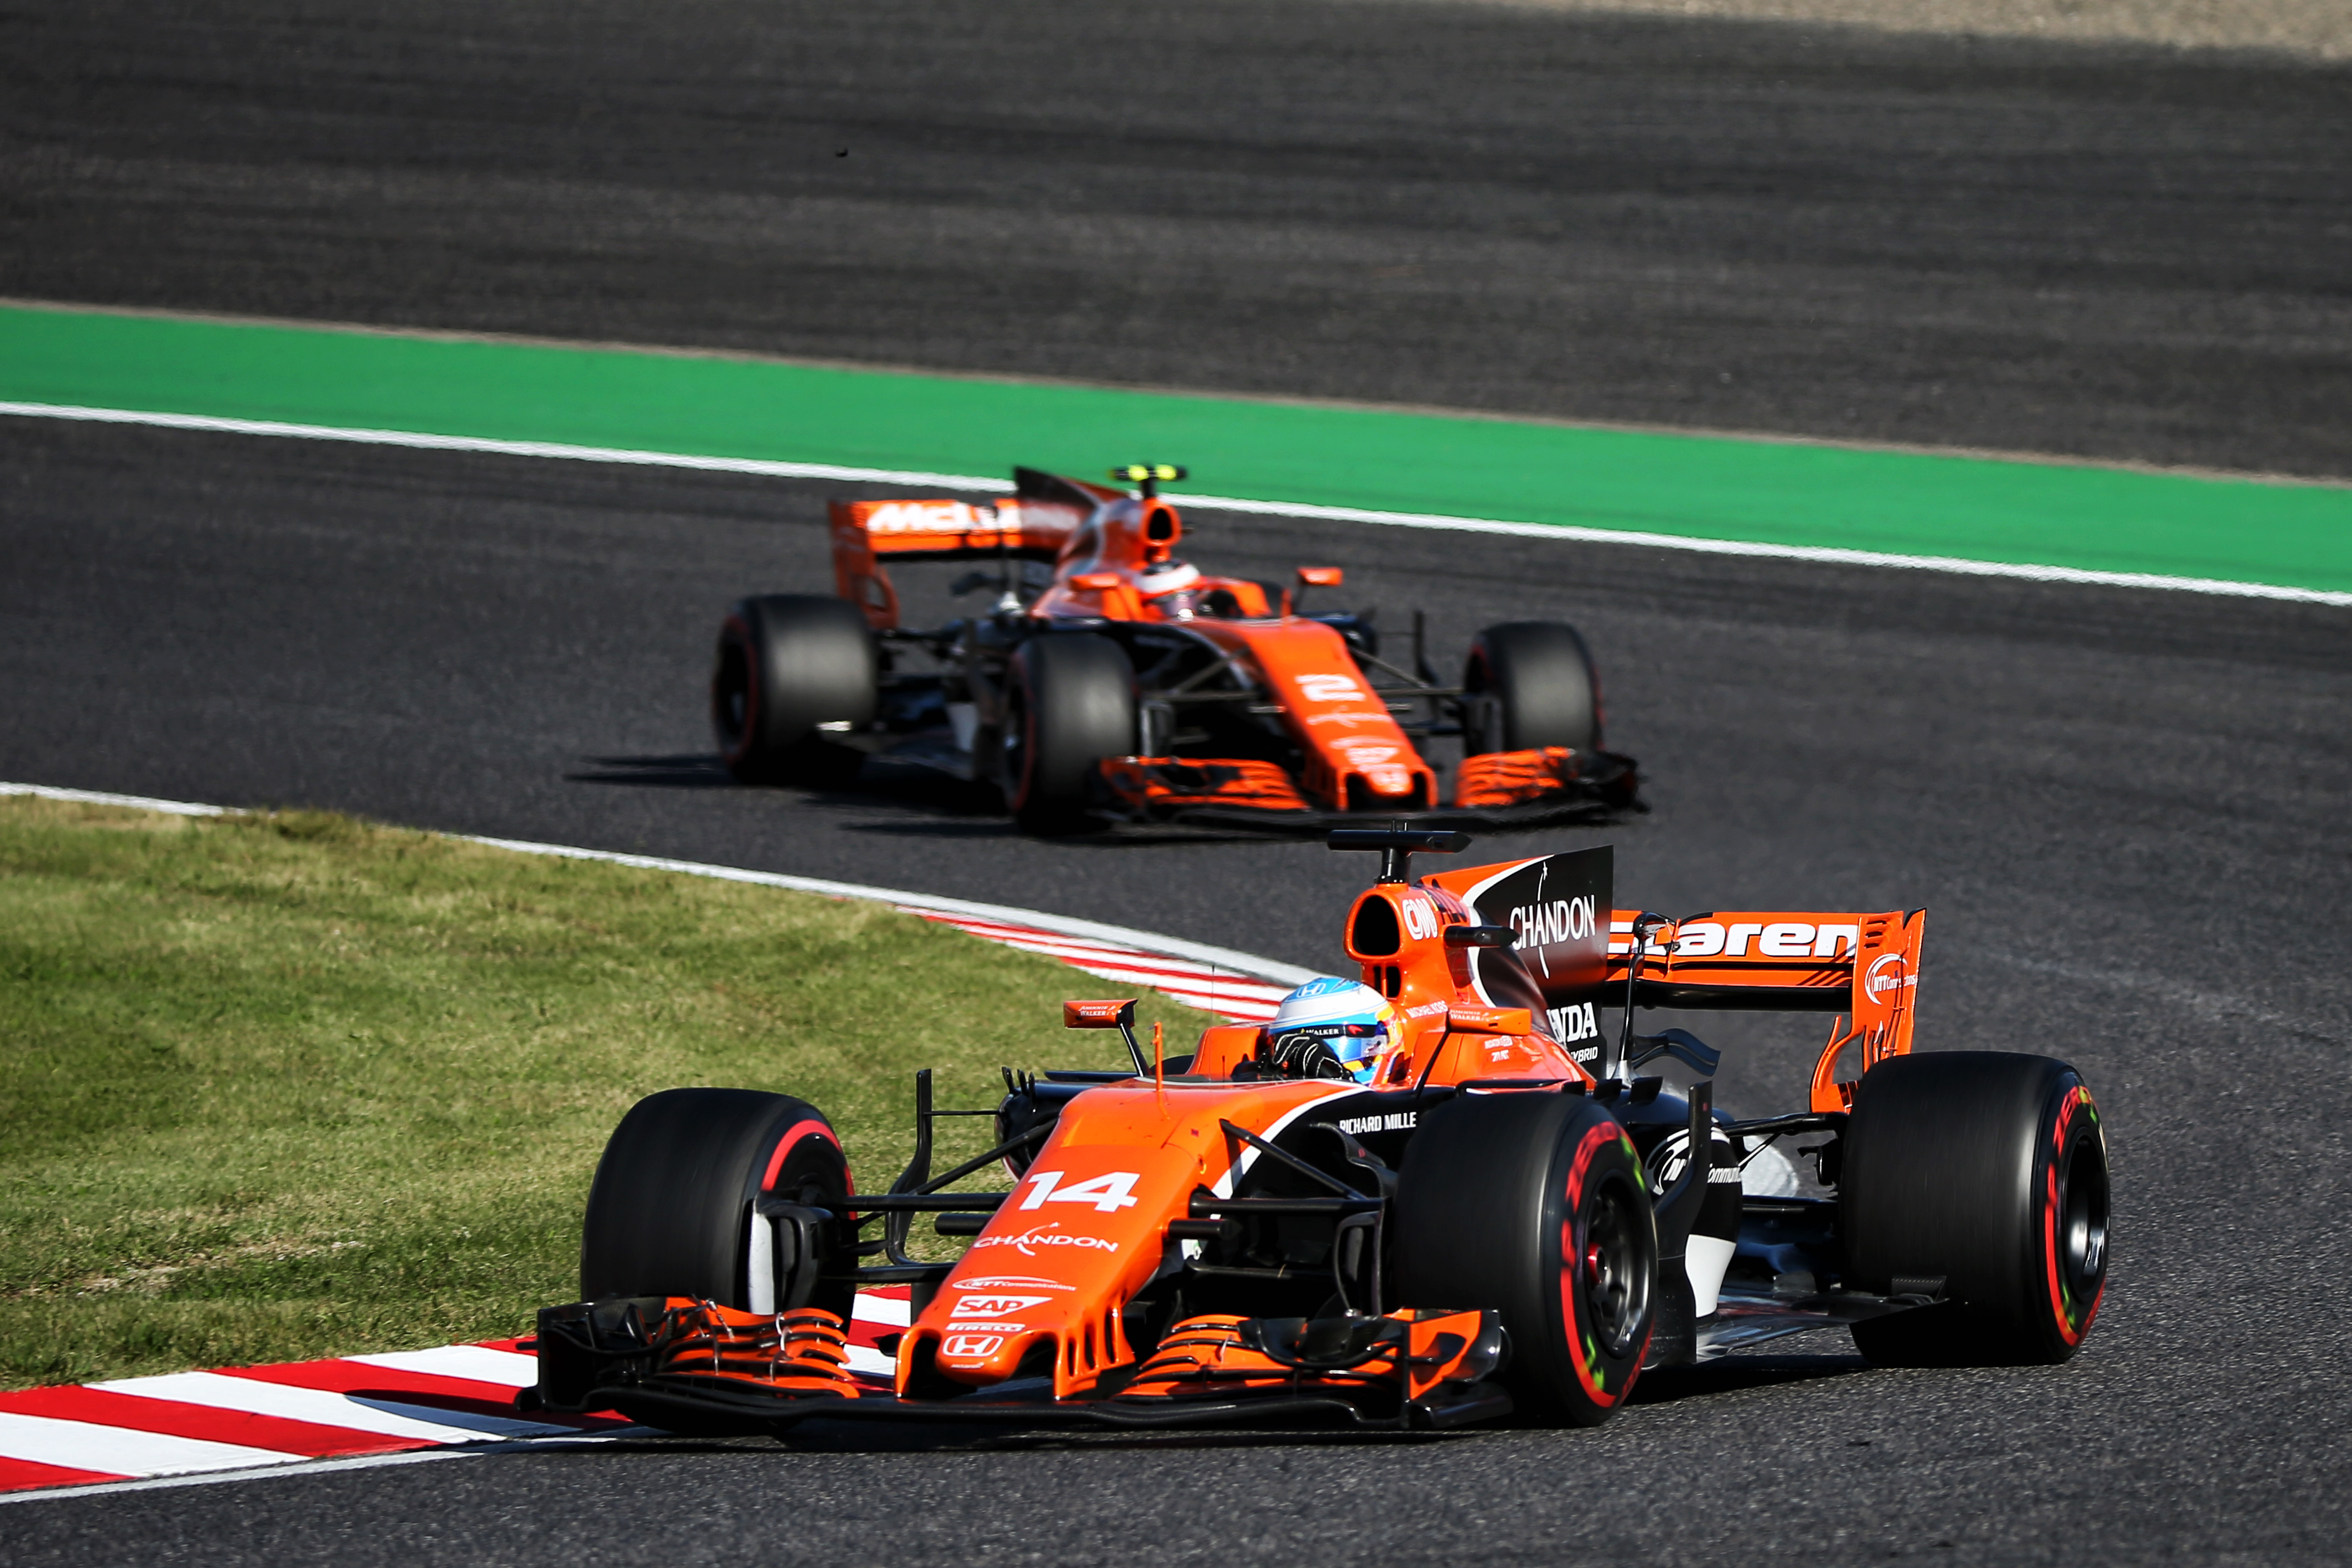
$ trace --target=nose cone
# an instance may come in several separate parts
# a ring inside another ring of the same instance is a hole
[[[920,1378],[921,1363],[950,1382],[977,1387],[1051,1371],[1059,1389],[1088,1384],[1098,1372],[1130,1359],[1120,1333],[1118,1309],[1159,1265],[1165,1219],[1183,1211],[1203,1168],[1196,1148],[1162,1143],[1171,1128],[1158,1115],[1136,1146],[1049,1144],[950,1275],[901,1347],[899,1381],[902,1393]],[[1148,1108],[1154,1099],[1148,1088],[1139,1094]]]
[[[937,1395],[940,1383],[979,1387],[1051,1371],[1057,1398],[1086,1391],[1107,1371],[1135,1359],[1123,1332],[1121,1311],[1160,1268],[1169,1220],[1188,1215],[1193,1188],[1224,1179],[1245,1151],[1221,1130],[1222,1119],[1261,1132],[1279,1126],[1286,1115],[1323,1099],[1354,1091],[1354,1085],[1278,1081],[1254,1085],[1169,1084],[1163,1095],[1149,1083],[1123,1083],[1089,1089],[1065,1108],[1055,1134],[900,1342],[897,1384],[901,1395]]]

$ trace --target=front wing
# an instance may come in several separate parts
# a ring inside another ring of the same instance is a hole
[[[747,1435],[780,1431],[808,1418],[1091,1424],[1146,1427],[1332,1421],[1397,1429],[1445,1428],[1509,1414],[1510,1399],[1490,1378],[1508,1354],[1498,1315],[1491,1311],[1401,1310],[1378,1318],[1309,1320],[1202,1316],[1176,1324],[1149,1356],[1106,1377],[1096,1396],[1055,1399],[1051,1377],[1023,1378],[979,1390],[940,1388],[926,1398],[847,1370],[846,1337],[839,1316],[818,1308],[757,1315],[688,1298],[631,1298],[542,1310],[537,1343],[541,1380],[518,1399],[525,1409],[616,1411],[645,1425],[692,1436]]]
[[[1408,814],[1419,826],[1508,830],[1602,816],[1635,805],[1640,776],[1633,758],[1603,752],[1581,753],[1558,747],[1467,757],[1456,783],[1454,805],[1398,805],[1361,811],[1333,810],[1314,805],[1286,769],[1264,760],[1137,757],[1106,759],[1098,767],[1099,803],[1104,815],[1121,820],[1285,832],[1321,832],[1332,827],[1388,821]]]

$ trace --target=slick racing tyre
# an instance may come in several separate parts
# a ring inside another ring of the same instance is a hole
[[[1011,807],[1021,828],[1035,834],[1061,834],[1081,830],[1089,825],[1088,811],[1098,760],[1131,754],[1137,742],[1137,702],[1132,665],[1118,645],[1098,635],[1065,633],[1038,636],[1022,644],[1011,661],[1007,685],[1005,785]]]
[[[1601,696],[1590,655],[1581,636],[1567,624],[1528,621],[1496,625],[1479,633],[1470,646],[1464,676],[1465,753],[1473,755],[1562,746],[1591,752],[1601,745]]]
[[[879,660],[876,641],[862,612],[847,600],[827,596],[780,595],[748,598],[737,604],[722,623],[711,689],[713,721],[723,762],[739,779],[748,783],[835,784],[853,780],[862,759],[858,752],[826,740],[817,726],[829,723],[868,724],[877,710]]]
[[[1597,1426],[1622,1404],[1643,1363],[1654,1327],[1659,1254],[1650,1200],[1633,1146],[1620,1124],[1591,1099],[1548,1093],[1465,1094],[1424,1115],[1400,1170],[1393,1255],[1399,1300],[1415,1306],[1498,1310],[1510,1338],[1510,1361],[1501,1375],[1521,1412],[1576,1426]]]
[[[2108,1264],[2109,1184],[2106,1151],[2095,1105],[2079,1075],[2067,1064],[2042,1057],[2005,1053],[1937,1052],[1890,1058],[1864,1076],[1843,1138],[1840,1225],[1846,1244],[1849,1285],[1874,1292],[1934,1296],[1941,1303],[1856,1323],[1853,1337],[1865,1357],[1879,1364],[2020,1364],[2063,1363],[2076,1352],[2099,1307]]]
[[[667,1090],[637,1101],[609,1139],[591,1186],[582,1245],[582,1299],[616,1296],[686,1296],[746,1310],[784,1310],[812,1305],[848,1317],[853,1303],[856,1236],[844,1213],[851,1185],[845,1158],[830,1124],[815,1108],[790,1096],[743,1089],[695,1088]],[[827,1225],[788,1215],[761,1215],[756,1206],[762,1199],[839,1216]]]

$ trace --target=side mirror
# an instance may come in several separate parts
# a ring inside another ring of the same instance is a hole
[[[1068,1028],[1118,1028],[1139,1077],[1152,1077],[1152,1065],[1147,1061],[1133,1029],[1137,1001],[1131,998],[1124,1000],[1068,1000],[1064,1004],[1064,1024]]]
[[[1444,943],[1449,947],[1479,948],[1506,948],[1515,945],[1517,936],[1517,931],[1507,925],[1458,925],[1446,927],[1444,931]]]
[[[1087,591],[1109,591],[1121,587],[1123,579],[1116,572],[1094,572],[1076,574],[1069,580],[1071,587]]]
[[[1297,592],[1290,607],[1292,613],[1302,614],[1307,589],[1310,587],[1338,587],[1343,583],[1344,574],[1340,568],[1323,566],[1303,566],[1297,569]]]

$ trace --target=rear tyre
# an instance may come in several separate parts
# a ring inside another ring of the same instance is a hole
[[[722,761],[743,782],[828,785],[853,780],[863,759],[857,752],[827,740],[816,726],[827,723],[868,724],[877,708],[879,660],[876,641],[863,613],[849,601],[831,596],[778,595],[739,601],[722,623],[711,687],[712,715]]]
[[[1501,1376],[1522,1412],[1573,1426],[1597,1426],[1622,1404],[1640,1370],[1651,1340],[1657,1294],[1658,1247],[1650,1201],[1633,1144],[1618,1122],[1590,1099],[1552,1094],[1516,1093],[1461,1097],[1424,1115],[1400,1171],[1393,1258],[1400,1301],[1414,1306],[1497,1310],[1510,1336],[1510,1361]]]
[[[831,1125],[815,1108],[790,1096],[742,1089],[696,1088],[663,1091],[637,1101],[611,1136],[593,1178],[583,1226],[581,1289],[583,1300],[615,1296],[686,1296],[746,1310],[819,1306],[848,1319],[854,1299],[855,1229],[846,1226],[845,1201],[851,1190],[847,1165]],[[771,1197],[845,1216],[820,1229],[814,1255],[801,1252],[789,1273],[772,1273],[763,1289],[751,1275],[757,1258],[778,1258],[774,1239],[753,1236],[756,1200]]]
[[[1840,1202],[1850,1286],[1878,1292],[1937,1294],[1948,1303],[1857,1323],[1853,1333],[1864,1356],[1878,1364],[2027,1364],[2061,1363],[2074,1356],[2099,1308],[2108,1264],[2109,1177],[2096,1106],[2074,1068],[2049,1058],[2007,1053],[1939,1052],[1889,1058],[1864,1075],[1845,1131]]]
[[[1109,639],[1090,634],[1050,634],[1029,638],[1013,655],[1008,674],[1005,731],[1007,792],[1015,819],[1026,832],[1049,835],[1079,831],[1089,826],[1094,781],[1099,759],[1132,754],[1137,743],[1137,703],[1133,668],[1124,651]]]
[[[1465,754],[1473,755],[1562,746],[1590,752],[1601,745],[1601,707],[1599,682],[1586,645],[1578,631],[1564,623],[1529,621],[1496,625],[1479,633],[1469,647],[1464,678]]]

